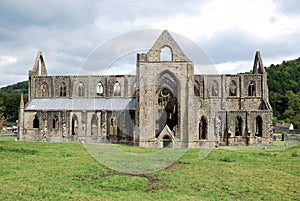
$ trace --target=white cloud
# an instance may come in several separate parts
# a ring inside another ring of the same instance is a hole
[[[8,56],[0,56],[0,66],[4,66],[2,67],[14,64],[17,62],[17,58],[16,57]]]

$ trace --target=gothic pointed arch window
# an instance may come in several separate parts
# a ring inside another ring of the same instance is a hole
[[[252,80],[251,80],[249,85],[248,88],[248,96],[255,96],[256,93],[255,88],[255,82]]]
[[[207,138],[208,129],[208,125],[207,118],[204,116],[202,116],[199,124],[199,140],[206,140]]]
[[[83,97],[84,95],[84,85],[81,81],[78,86],[78,95],[79,97]]]
[[[121,89],[120,85],[118,81],[116,81],[115,85],[114,83],[113,92],[113,96],[121,96]]]
[[[54,115],[53,119],[53,123],[52,128],[54,129],[58,129],[58,116],[56,115]]]
[[[173,57],[172,53],[172,49],[171,48],[167,46],[163,46],[161,49],[160,56],[160,61],[172,61],[172,57]]]
[[[33,128],[39,128],[39,120],[36,114],[33,120]]]
[[[243,125],[243,121],[241,117],[242,116],[237,116],[235,120],[235,136],[242,136],[242,127],[243,129],[242,125],[243,127],[242,123]]]
[[[66,97],[66,85],[63,81],[60,85],[59,89],[60,91],[60,97]]]
[[[215,80],[214,80],[211,87],[211,96],[218,96],[219,95],[219,91],[218,82]]]
[[[259,137],[262,137],[263,127],[263,121],[260,115],[258,115],[255,120],[255,124],[256,128],[255,131],[255,135]]]
[[[235,81],[233,80],[232,80],[229,87],[229,96],[237,96],[237,86]]]
[[[97,85],[96,91],[98,96],[104,96],[104,88],[102,82],[99,81]]]
[[[46,82],[42,82],[44,83],[41,85],[41,96],[44,97],[49,97],[49,93],[48,90],[49,92],[48,88],[48,84]]]

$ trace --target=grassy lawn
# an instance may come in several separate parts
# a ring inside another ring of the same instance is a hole
[[[0,200],[296,200],[300,200],[300,144],[294,144],[294,146],[284,148],[285,144],[277,142],[278,149],[263,149],[263,147],[222,147],[213,151],[204,159],[198,159],[199,149],[188,150],[178,161],[166,169],[151,173],[135,175],[127,173],[120,173],[109,169],[102,165],[89,154],[82,144],[76,143],[59,143],[14,141],[14,137],[1,137],[0,142]],[[117,147],[130,153],[141,154],[148,154],[157,150],[117,145]]]

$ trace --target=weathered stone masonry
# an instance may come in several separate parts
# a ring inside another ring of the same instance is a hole
[[[92,76],[48,76],[45,63],[42,55],[39,51],[34,67],[29,72],[29,103],[25,106],[21,99],[19,117],[19,140],[28,140],[104,142],[132,144],[145,147],[162,147],[167,145],[176,148],[182,147],[187,148],[199,147],[204,144],[209,146],[230,145],[267,145],[272,143],[272,109],[269,103],[267,77],[259,52],[256,52],[253,69],[253,74],[229,75],[194,75],[194,64],[189,60],[169,33],[164,30],[148,53],[142,53],[137,55],[136,75]],[[161,54],[163,49],[169,51],[170,58],[163,58]]]

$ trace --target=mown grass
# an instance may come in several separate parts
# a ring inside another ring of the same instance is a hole
[[[199,160],[199,149],[188,150],[175,164],[166,169],[144,175],[134,175],[118,173],[103,166],[88,153],[82,144],[76,143],[60,143],[15,141],[11,138],[1,138],[0,143],[0,200],[296,200],[300,198],[300,145],[298,144],[293,147],[275,150],[268,150],[240,147],[230,148],[220,148],[211,152],[206,158]],[[119,148],[133,153],[144,154],[151,153],[156,149],[150,149],[122,146],[118,145]]]

